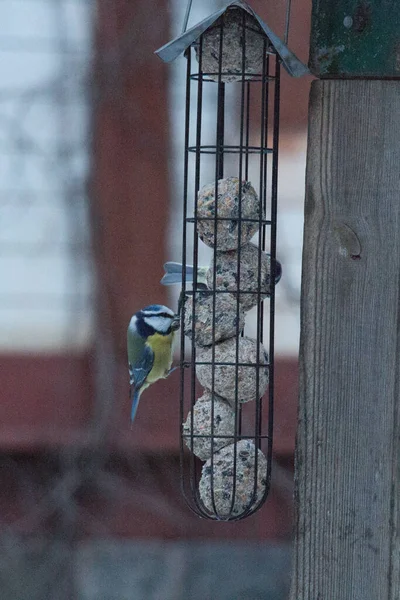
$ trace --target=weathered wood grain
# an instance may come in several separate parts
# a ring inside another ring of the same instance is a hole
[[[400,360],[400,81],[314,81],[311,89],[303,264],[300,365],[300,398],[296,460],[296,533],[291,600],[400,600],[399,484],[400,476],[399,368]]]

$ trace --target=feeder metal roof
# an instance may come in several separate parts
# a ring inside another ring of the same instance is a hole
[[[274,49],[281,59],[286,70],[291,76],[298,77],[310,73],[307,67],[295,56],[272,30],[268,26],[253,10],[247,3],[241,0],[237,0],[227,4],[224,8],[214,13],[173,40],[164,45],[155,52],[164,62],[170,62],[176,59],[180,55],[208,29],[229,8],[235,6],[249,13],[258,23],[269,40]]]

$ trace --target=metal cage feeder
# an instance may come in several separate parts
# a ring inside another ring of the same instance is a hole
[[[275,284],[280,280],[281,268],[276,258],[276,240],[280,75],[281,63],[291,75],[298,76],[307,72],[306,68],[245,2],[236,1],[205,19],[156,52],[167,63],[183,53],[187,59],[183,211],[181,335],[181,380],[180,401],[181,477],[183,493],[190,508],[201,517],[216,520],[235,521],[253,514],[265,502],[270,488],[273,433]],[[215,130],[203,132],[205,86],[215,113]],[[199,239],[214,251],[209,267],[199,266]],[[251,308],[255,314],[255,333],[250,338],[244,325],[246,314]],[[265,392],[268,397],[266,410],[262,403]],[[265,319],[270,333],[263,335]],[[198,381],[204,389],[201,396]],[[227,106],[233,107],[229,117]]]

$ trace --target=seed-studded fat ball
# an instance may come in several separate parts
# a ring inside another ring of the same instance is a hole
[[[218,81],[220,47],[221,23],[223,28],[222,54],[221,69],[221,81],[226,82],[242,81],[243,53],[244,51],[244,79],[251,79],[256,74],[261,75],[263,71],[264,35],[258,23],[252,16],[237,9],[230,9],[203,34],[202,59],[202,71],[207,79]],[[196,50],[197,58],[199,51],[198,44]],[[245,31],[243,34],[243,24],[245,24]]]
[[[216,512],[216,516],[222,519],[240,515],[250,508],[256,507],[260,502],[265,491],[267,479],[267,461],[261,450],[257,450],[257,473],[255,468],[256,452],[254,444],[251,440],[240,440],[236,445],[236,474],[234,457],[235,443],[225,447],[213,455],[213,468],[210,459],[203,465],[202,474],[199,484],[200,497],[205,507],[214,514],[214,501]],[[233,496],[234,479],[235,481],[235,496]],[[255,480],[255,497],[253,497]]]
[[[198,219],[197,223],[198,235],[205,244],[211,247],[217,246],[218,250],[225,251],[237,249],[239,227],[238,223],[239,211],[239,179],[233,176],[218,180],[217,218],[224,219],[217,222],[217,235],[215,241],[215,225],[214,218],[216,209],[215,196],[215,183],[208,184],[199,190],[198,196],[197,213]],[[253,219],[254,221],[242,221],[240,229],[241,233],[240,246],[247,244],[259,228],[259,221],[260,201],[250,182],[243,181],[241,188],[241,218],[246,219]]]
[[[239,314],[237,315],[237,304],[236,300],[233,295],[226,293],[216,295],[215,302],[215,328],[213,336],[213,299],[212,295],[206,292],[198,292],[196,295],[195,307],[194,340],[197,346],[206,346],[236,336],[237,332],[241,332],[244,326],[245,314],[243,307],[239,304]],[[189,296],[186,301],[185,306],[185,335],[192,339],[193,335],[192,324],[193,326],[193,297]],[[237,331],[237,316],[239,318],[239,327]]]
[[[234,250],[227,252],[216,252],[216,274],[215,289],[220,290],[227,290],[233,293],[237,290],[242,290],[249,293],[240,293],[240,301],[245,311],[250,309],[257,304],[258,299],[257,290],[258,292],[259,258],[259,248],[251,243],[240,248],[240,277],[238,270],[238,251]],[[261,287],[260,285],[261,296],[262,300],[270,294],[271,258],[269,254],[261,251],[260,256],[261,269],[260,274]],[[213,271],[214,263],[212,259],[207,275],[207,284],[209,288],[213,288]],[[281,274],[281,264],[276,260],[275,269],[275,284],[279,281]]]
[[[202,397],[198,399],[193,408],[193,430],[190,411],[183,426],[183,437],[187,446],[191,451],[191,434],[209,436],[207,437],[193,437],[193,453],[202,460],[206,460],[211,456],[212,452],[216,452],[223,447],[232,443],[235,430],[235,414],[229,403],[225,400],[215,395],[212,397],[211,393],[205,391]],[[211,428],[212,418],[212,400],[214,403],[214,413],[213,417],[214,427],[213,436],[226,436],[225,438],[221,437],[214,437],[212,442],[211,437],[212,433]]]
[[[269,377],[268,356],[261,343],[259,347],[258,390],[257,389],[257,341],[244,337],[228,339],[215,345],[214,378],[214,393],[230,401],[235,403],[236,369],[238,370],[238,401],[243,403],[255,400],[264,394],[268,385]],[[212,390],[212,372],[213,368],[211,364],[197,364],[196,369],[197,377],[201,385],[209,390]],[[211,363],[212,357],[212,347],[197,348],[196,363],[204,362]],[[245,366],[221,365],[217,363],[236,363],[236,346],[237,340],[239,346],[238,363],[245,363]]]

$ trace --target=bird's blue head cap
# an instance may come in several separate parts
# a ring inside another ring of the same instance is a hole
[[[164,305],[152,304],[140,310],[135,314],[136,320],[136,328],[141,337],[146,338],[155,333],[166,335],[179,328],[180,320],[178,316],[170,309]]]

